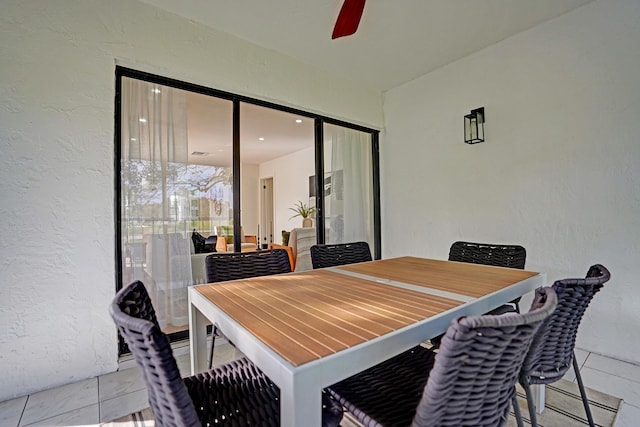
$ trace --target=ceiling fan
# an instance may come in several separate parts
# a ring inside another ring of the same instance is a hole
[[[344,0],[344,2],[339,13],[332,35],[332,39],[336,39],[342,37],[351,35],[355,33],[358,27],[364,8],[366,0]]]

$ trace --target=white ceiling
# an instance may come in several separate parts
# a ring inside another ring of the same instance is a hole
[[[312,119],[243,102],[240,106],[241,127],[240,134],[241,157],[244,164],[260,164],[303,149],[308,149],[314,146],[314,123]],[[232,157],[232,101],[194,93],[187,93],[187,102],[190,163],[224,166],[230,166]],[[203,155],[193,155],[194,152],[206,153]]]
[[[331,40],[333,27],[343,0],[140,0],[152,5],[272,50],[280,52],[344,78],[366,83],[381,90],[388,90],[594,0],[368,0],[358,31],[352,36]],[[243,103],[241,113],[241,142],[243,163],[258,164],[313,145],[313,123],[308,119],[297,125],[293,115]],[[190,150],[206,152],[207,156],[189,157],[192,163],[228,165],[231,158],[230,102],[193,94],[189,96]]]
[[[337,75],[357,81],[365,82],[382,90],[388,90],[509,37],[594,0],[368,0],[359,28],[355,35],[331,41],[331,33],[343,0],[141,0],[147,3],[262,46],[288,55]]]

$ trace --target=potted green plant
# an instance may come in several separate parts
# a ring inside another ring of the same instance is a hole
[[[289,219],[294,218],[299,216],[303,218],[303,225],[302,223],[303,228],[313,227],[313,222],[311,217],[316,213],[316,207],[311,207],[305,204],[301,201],[298,201],[293,208],[288,208],[296,213]]]

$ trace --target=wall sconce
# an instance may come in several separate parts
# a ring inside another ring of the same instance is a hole
[[[484,142],[484,125],[485,119],[484,106],[470,111],[470,114],[464,116],[465,143],[472,144]]]

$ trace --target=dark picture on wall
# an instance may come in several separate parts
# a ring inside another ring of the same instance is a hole
[[[330,197],[334,192],[335,196],[335,200],[343,200],[343,191],[344,187],[343,178],[343,170],[339,170],[331,173],[326,173],[323,183],[323,187],[324,197]],[[315,185],[315,176],[309,176],[309,197],[311,198],[316,196]]]

